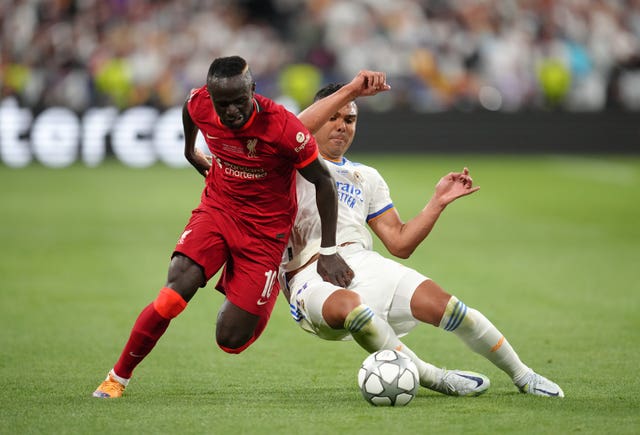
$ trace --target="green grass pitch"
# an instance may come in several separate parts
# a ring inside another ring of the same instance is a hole
[[[177,170],[158,165],[145,170],[130,169],[111,161],[91,170],[80,165],[58,171],[35,165],[17,170],[0,165],[0,434],[46,433],[69,434],[108,433],[234,434],[239,433],[363,434],[378,433],[590,433],[631,434],[640,432],[640,157],[356,155],[351,159],[376,166],[386,178],[402,218],[409,219],[424,206],[440,176],[468,165],[480,192],[449,205],[432,234],[406,263],[412,265],[491,319],[505,334],[527,364],[562,385],[567,398],[557,401],[519,394],[506,375],[466,348],[454,335],[422,325],[404,340],[423,358],[437,365],[485,372],[493,382],[488,393],[475,399],[447,397],[422,389],[406,408],[373,408],[362,399],[356,384],[357,369],[367,354],[353,343],[327,343],[305,333],[294,324],[282,297],[262,338],[242,355],[226,355],[214,343],[215,318],[222,298],[209,286],[201,290],[138,369],[122,400],[108,401],[91,398],[92,391],[112,367],[140,310],[154,298],[165,279],[170,252],[200,194],[202,181],[192,169]]]

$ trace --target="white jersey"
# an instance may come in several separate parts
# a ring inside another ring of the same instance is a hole
[[[366,223],[385,212],[393,208],[388,186],[377,170],[371,167],[350,161],[344,157],[338,162],[324,160],[335,181],[338,197],[338,215],[336,241],[338,245],[350,242],[358,243],[368,250],[372,249],[372,238]],[[316,202],[315,187],[298,173],[296,182],[298,210],[288,246],[284,253],[282,267],[286,271],[295,270],[307,263],[319,250],[321,241],[321,224]]]

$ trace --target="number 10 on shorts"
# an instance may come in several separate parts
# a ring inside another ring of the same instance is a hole
[[[273,270],[265,272],[265,284],[261,296],[257,302],[258,305],[262,305],[267,304],[269,300],[271,295],[274,283],[277,276],[277,272]]]

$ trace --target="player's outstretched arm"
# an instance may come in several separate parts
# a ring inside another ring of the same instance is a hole
[[[186,158],[199,173],[206,177],[211,166],[211,161],[206,155],[195,146],[197,135],[199,129],[193,121],[188,111],[187,104],[185,101],[182,112],[182,116],[184,135],[185,145],[184,154]]]
[[[336,187],[329,171],[325,166],[320,157],[313,162],[298,171],[307,180],[315,185],[316,195],[316,202],[321,220],[321,247],[336,247],[336,233],[338,208]],[[354,275],[351,269],[337,252],[326,255],[320,255],[318,260],[317,269],[318,273],[324,280],[344,288],[349,285]]]
[[[386,74],[381,72],[365,70],[362,70],[348,83],[334,93],[313,103],[313,104],[301,112],[298,117],[308,130],[313,134],[333,116],[341,107],[359,97],[364,96],[372,96],[390,89],[391,88],[386,82]]]
[[[396,209],[390,211],[369,222],[371,228],[392,255],[402,258],[408,258],[422,241],[429,235],[438,219],[448,204],[463,196],[476,192],[481,187],[474,187],[472,179],[467,168],[464,168],[462,172],[452,172],[441,178],[437,184],[433,195],[421,212],[407,223],[403,223]]]

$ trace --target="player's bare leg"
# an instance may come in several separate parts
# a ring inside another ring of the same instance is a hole
[[[225,299],[219,311],[216,326],[216,340],[219,347],[228,353],[240,353],[256,340],[262,332],[268,319],[264,319],[257,315],[252,314],[242,309]]]

